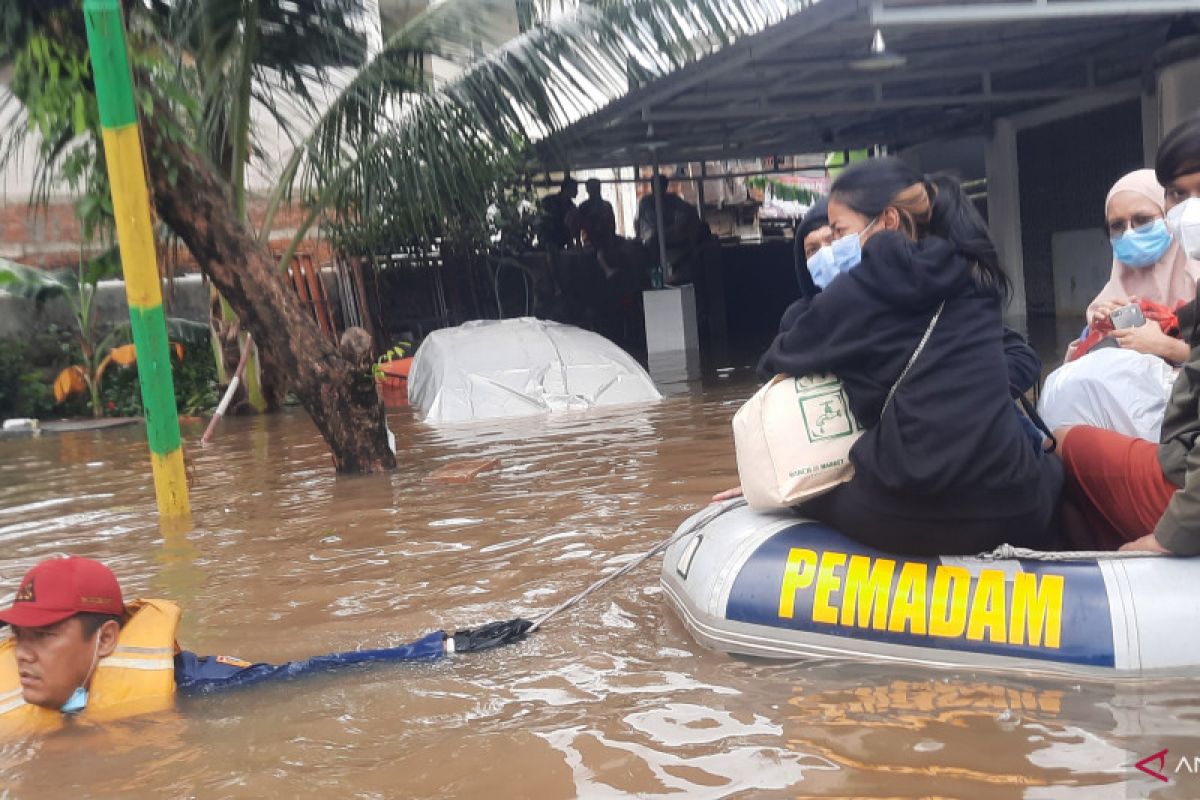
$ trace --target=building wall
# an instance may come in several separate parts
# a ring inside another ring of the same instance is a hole
[[[57,197],[44,208],[31,208],[26,200],[0,204],[0,257],[28,265],[51,269],[77,266],[81,256],[81,231],[71,198]],[[272,250],[281,256],[307,213],[299,206],[283,206],[276,214],[269,239]],[[312,232],[298,251],[313,256],[320,264],[328,261],[333,257],[328,241]],[[258,231],[265,216],[267,198],[261,195],[249,198],[248,211],[252,227]],[[175,266],[182,272],[191,271],[195,265],[185,248],[180,247]],[[160,257],[160,264],[166,267],[164,253]]]
[[[1054,235],[1059,232],[1099,228],[1103,225],[1104,202],[1111,185],[1125,173],[1143,166],[1142,114],[1140,101],[1129,102],[1018,132],[1017,138],[1025,284],[1029,315],[1081,314],[1083,309],[1057,309],[1055,303]],[[1095,270],[1107,274],[1111,266],[1111,259],[1094,265]]]

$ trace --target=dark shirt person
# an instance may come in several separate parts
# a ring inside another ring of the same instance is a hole
[[[543,248],[549,250],[561,250],[574,243],[576,237],[571,228],[570,222],[577,210],[574,201],[578,193],[578,182],[568,176],[561,181],[559,191],[546,196],[541,201],[543,215],[540,236],[540,242]]]
[[[583,235],[583,241],[601,250],[607,247],[616,235],[616,223],[613,205],[601,197],[601,183],[598,179],[592,178],[586,181],[585,185],[588,197],[578,208],[576,215],[577,225]]]
[[[883,550],[920,555],[977,553],[1004,542],[1033,547],[1047,547],[1062,480],[1062,464],[1032,445],[1012,400],[1036,382],[1040,364],[1028,345],[1004,329],[1001,316],[1009,285],[983,222],[955,179],[923,177],[896,159],[876,159],[845,170],[832,187],[828,208],[837,273],[816,297],[799,300],[787,313],[789,326],[778,335],[759,366],[764,375],[836,374],[843,381],[852,411],[865,432],[849,451],[855,470],[854,479],[801,505],[803,515],[830,525],[865,544]],[[883,412],[892,388],[922,340],[926,345]]]
[[[667,282],[673,284],[686,283],[690,278],[690,268],[698,247],[704,237],[704,230],[697,209],[677,194],[668,191],[670,180],[666,175],[659,175],[657,179],[662,204],[663,236],[667,258]],[[639,201],[636,225],[639,239],[651,252],[651,257],[657,261],[659,257],[659,235],[654,193],[650,192]]]
[[[529,626],[528,622],[499,623],[448,635],[439,630],[401,647],[338,653],[282,664],[255,663],[227,656],[200,656],[180,649],[175,639],[181,611],[173,602],[148,599],[125,604],[116,576],[104,564],[78,556],[45,560],[25,574],[10,608],[0,612],[0,624],[11,626],[12,635],[0,641],[0,739],[56,729],[74,718],[104,721],[171,708],[175,693],[206,693],[358,663],[437,660],[449,654],[484,649],[521,638]]]

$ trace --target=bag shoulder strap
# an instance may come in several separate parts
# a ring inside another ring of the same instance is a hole
[[[918,345],[899,376],[890,388],[880,413],[880,418],[885,413],[893,398],[901,382],[906,376],[927,344],[945,306],[945,299],[939,305]]]

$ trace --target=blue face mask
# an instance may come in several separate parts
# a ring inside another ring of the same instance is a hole
[[[862,259],[861,238],[877,222],[878,218],[869,223],[861,232],[851,233],[833,242],[831,246],[831,254],[834,261],[834,266],[838,274],[845,273],[849,271],[860,264]]]
[[[88,701],[88,690],[81,686],[76,688],[68,700],[61,706],[60,711],[66,714],[75,714],[80,712],[86,708]]]
[[[1117,260],[1128,267],[1136,269],[1144,269],[1153,265],[1165,254],[1172,244],[1172,237],[1164,220],[1160,219],[1151,224],[1131,230],[1111,240],[1114,253]]]
[[[97,633],[96,644],[92,664],[84,681],[84,685],[77,687],[69,698],[60,708],[61,712],[67,714],[76,714],[84,710],[88,704],[89,694],[86,685],[95,669],[98,657],[99,641],[99,636]]]
[[[826,288],[839,273],[836,266],[832,247],[828,244],[822,247],[807,260],[807,265],[814,283],[822,290]]]

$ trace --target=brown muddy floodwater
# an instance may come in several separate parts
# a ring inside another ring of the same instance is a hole
[[[1200,797],[1200,776],[1178,775],[1169,786],[1135,774],[1132,763],[1163,748],[1200,755],[1200,683],[1186,680],[1122,683],[1055,681],[866,664],[751,662],[704,650],[693,642],[663,599],[656,561],[557,618],[529,640],[507,649],[424,665],[383,665],[180,702],[175,712],[37,740],[0,743],[0,798],[515,797],[822,797],[1091,798]],[[226,422],[210,449],[192,448],[194,532],[164,538],[157,527],[146,446],[140,428],[0,441],[0,603],[7,605],[23,571],[49,555],[70,552],[104,560],[116,570],[129,595],[170,597],[186,609],[180,643],[192,650],[275,662],[330,651],[397,644],[436,629],[539,613],[660,541],[735,476],[729,420],[751,385],[731,380],[648,408],[530,420],[438,433],[400,410],[390,418],[403,448],[396,474],[352,479],[335,479],[324,446],[302,413]],[[501,458],[501,467],[466,485],[433,485],[421,478],[447,461],[485,456]]]

